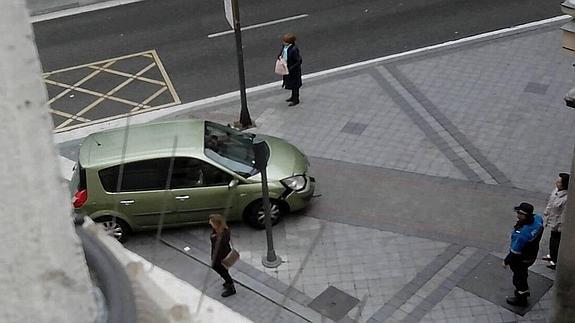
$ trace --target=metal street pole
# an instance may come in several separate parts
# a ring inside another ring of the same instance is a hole
[[[262,184],[262,195],[265,218],[265,224],[267,243],[267,254],[262,257],[262,264],[268,268],[277,268],[282,262],[281,258],[276,255],[273,244],[272,226],[271,219],[271,210],[269,196],[269,192],[267,180],[267,161],[269,157],[269,148],[264,140],[254,140],[255,164],[260,171]]]
[[[252,122],[247,105],[246,87],[245,80],[245,75],[243,57],[243,52],[241,36],[241,30],[239,8],[238,0],[231,0],[232,9],[234,26],[233,27],[235,36],[238,65],[239,76],[240,90],[241,102],[240,123],[243,129],[248,128],[252,126]]]

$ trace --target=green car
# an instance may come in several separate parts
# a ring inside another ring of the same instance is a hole
[[[304,208],[312,199],[316,181],[308,173],[309,162],[304,154],[294,146],[279,138],[240,132],[229,127],[202,120],[181,120],[132,126],[127,130],[119,129],[92,134],[85,139],[80,149],[79,158],[71,183],[73,191],[73,204],[76,212],[90,216],[94,221],[102,223],[107,231],[120,241],[125,241],[128,235],[133,231],[157,228],[160,223],[167,227],[201,223],[207,223],[209,214],[218,213],[226,215],[229,220],[243,220],[255,228],[264,228],[264,218],[260,172],[255,166],[254,140],[263,140],[269,148],[269,156],[266,169],[271,205],[271,218],[273,224],[277,223],[283,214]]]

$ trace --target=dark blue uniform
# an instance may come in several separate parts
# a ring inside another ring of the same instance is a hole
[[[512,233],[510,251],[504,261],[506,265],[509,265],[514,274],[513,277],[513,283],[516,289],[516,293],[527,293],[529,289],[527,281],[528,273],[528,268],[535,262],[539,248],[539,244],[543,231],[543,220],[541,216],[537,214],[534,214],[532,223],[525,223],[519,227],[515,227]]]

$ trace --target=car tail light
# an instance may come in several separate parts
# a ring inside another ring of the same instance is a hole
[[[88,196],[87,190],[85,189],[80,191],[79,191],[74,194],[72,202],[74,207],[74,208],[78,208],[82,207],[87,200]]]

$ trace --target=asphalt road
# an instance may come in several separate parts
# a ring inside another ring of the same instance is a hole
[[[240,0],[242,27],[302,14],[308,17],[242,32],[243,38],[247,87],[279,80],[273,72],[274,58],[280,50],[280,36],[287,31],[295,32],[304,58],[303,73],[309,73],[498,29],[560,15],[560,1],[536,0],[414,0],[410,1],[384,0],[322,0],[310,1],[296,0],[288,1]],[[230,29],[224,17],[222,1],[190,0],[153,0],[33,24],[36,41],[45,72],[152,49],[156,49],[183,102],[198,100],[238,89],[237,68],[233,33],[210,39],[208,35]]]

